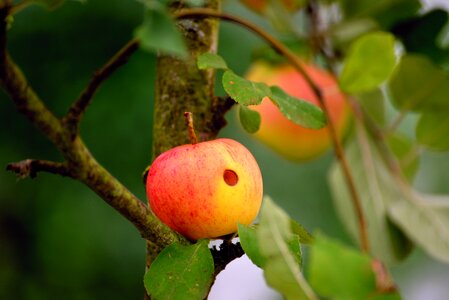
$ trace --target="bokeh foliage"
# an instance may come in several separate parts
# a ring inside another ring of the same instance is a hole
[[[53,175],[43,174],[36,179],[17,182],[11,174],[0,171],[0,299],[129,299],[140,298],[143,292],[142,281],[144,269],[144,243],[133,228],[94,194],[79,183]],[[93,71],[100,66],[118,49],[132,37],[134,29],[143,21],[142,4],[133,1],[107,0],[91,0],[83,4],[70,0],[55,11],[50,12],[39,6],[29,8],[16,16],[9,35],[9,49],[47,105],[59,115],[64,114],[70,104],[87,83]],[[142,199],[146,199],[141,179],[141,173],[149,163],[151,144],[152,102],[154,89],[155,59],[154,55],[139,51],[126,66],[113,75],[99,91],[82,124],[82,135],[93,153],[101,163]],[[320,228],[329,235],[350,243],[335,215],[325,175],[332,159],[329,154],[314,162],[298,166],[278,157],[249,138],[236,123],[236,111],[228,114],[230,125],[222,132],[223,136],[234,137],[250,148],[259,162],[264,176],[265,193],[273,196],[281,206],[308,228]],[[0,108],[1,132],[0,165],[30,157],[57,160],[60,156],[48,142],[18,113],[5,95],[1,93]],[[263,43],[236,25],[222,24],[219,52],[237,74],[243,74],[250,61],[251,52]],[[378,21],[386,28],[391,26],[391,20],[381,10]],[[429,169],[448,159],[444,155],[430,158],[437,162],[424,164]],[[227,9],[254,17],[231,1]],[[433,190],[445,191],[444,179],[436,182]],[[359,17],[356,8],[348,6],[348,15]],[[410,42],[410,49],[420,53],[420,49]],[[424,16],[416,23],[429,21]],[[268,27],[267,23],[255,18],[263,26]],[[340,1],[345,4],[353,1]]]
[[[14,176],[3,169],[0,174],[0,299],[55,299],[63,297],[67,299],[129,299],[140,298],[143,292],[142,280],[144,271],[145,246],[136,230],[83,185],[72,180],[49,174],[41,174],[34,180],[27,179],[18,182]],[[9,33],[9,49],[17,63],[21,65],[30,82],[52,110],[62,116],[87,83],[94,70],[98,68],[125,43],[132,37],[133,31],[143,20],[143,6],[136,1],[104,0],[92,0],[84,3],[69,1],[51,12],[40,6],[32,6],[16,15]],[[81,129],[84,140],[98,160],[139,197],[145,199],[144,187],[141,180],[141,173],[150,162],[152,111],[155,69],[155,56],[139,50],[126,66],[112,76],[98,92],[84,119]],[[234,137],[254,150],[265,177],[265,190],[279,199],[302,223],[313,228],[318,226],[335,235],[344,235],[332,209],[323,174],[329,161],[329,157],[312,164],[299,168],[255,144],[235,123],[235,111],[228,114],[231,124],[221,135]],[[5,94],[1,92],[0,111],[1,129],[0,166],[29,157],[57,160],[61,158],[50,143],[18,112]],[[246,31],[234,25],[222,24],[221,29],[220,51],[236,72],[242,74],[249,64],[252,50],[263,43]],[[305,181],[301,190],[287,190],[283,186],[295,186],[297,181]],[[240,36],[238,49],[233,45],[235,34]],[[273,179],[281,169],[283,181]]]

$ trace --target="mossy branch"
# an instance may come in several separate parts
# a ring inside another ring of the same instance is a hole
[[[87,107],[97,88],[113,71],[123,64],[136,48],[137,42],[131,42],[107,63],[94,77],[79,99],[73,104],[68,115],[61,120],[52,113],[29,84],[25,76],[6,51],[6,38],[7,18],[12,6],[2,6],[0,10],[1,23],[0,34],[0,82],[2,87],[9,95],[19,112],[23,114],[31,122],[51,141],[64,157],[65,161],[61,163],[41,160],[27,160],[17,163],[9,164],[7,168],[22,177],[29,176],[33,177],[39,172],[43,171],[70,177],[85,184],[133,224],[144,238],[153,241],[159,250],[176,241],[187,242],[184,238],[175,233],[157,219],[151,212],[148,207],[133,194],[96,161],[82,140],[77,131],[77,127],[83,113]]]
[[[216,52],[218,41],[218,20],[205,18],[194,18],[178,20],[177,25],[184,37],[190,55],[186,60],[167,55],[159,55],[157,61],[157,71],[154,110],[153,139],[153,158],[161,153],[176,146],[189,143],[189,137],[186,133],[183,114],[187,111],[192,112],[199,141],[209,140],[215,138],[219,131],[225,124],[224,115],[229,108],[224,101],[216,97],[214,93],[215,73],[214,69],[198,70],[195,59],[204,52]],[[207,0],[203,9],[218,12],[220,8],[220,0]],[[185,7],[182,1],[173,1],[171,7],[175,18]]]
[[[28,159],[15,163],[11,163],[7,165],[6,170],[16,173],[19,178],[22,179],[29,177],[34,178],[36,177],[38,172],[46,172],[56,174],[63,176],[70,176],[70,172],[67,163],[62,163],[43,160],[39,160]]]

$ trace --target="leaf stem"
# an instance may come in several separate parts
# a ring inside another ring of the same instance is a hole
[[[359,237],[361,250],[366,253],[370,253],[370,249],[367,224],[363,211],[360,196],[357,191],[353,177],[351,172],[341,143],[336,132],[335,125],[330,117],[329,109],[326,106],[323,97],[319,97],[319,101],[328,118],[328,126],[330,134],[334,147],[337,159],[338,159],[341,165],[342,169],[351,198],[358,222]],[[319,7],[317,1],[313,0],[309,0],[307,12],[309,14],[311,25],[311,33],[310,37],[314,44],[313,46],[325,57],[329,64],[329,71],[335,75],[329,53],[326,52],[323,46],[324,40],[317,36],[319,33],[319,23],[320,21],[318,11]]]
[[[399,113],[388,127],[384,130],[386,135],[388,135],[394,133],[406,116],[406,111],[400,111]]]
[[[184,116],[187,129],[190,141],[191,144],[193,145],[198,143],[198,140],[195,131],[193,121],[193,117],[191,112],[184,112]]]

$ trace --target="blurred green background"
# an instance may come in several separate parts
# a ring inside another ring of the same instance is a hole
[[[0,167],[0,299],[141,299],[143,294],[143,281],[145,244],[133,227],[85,186],[70,179],[43,173],[36,178],[17,181],[14,175],[5,171],[5,164],[29,158],[60,160],[61,156],[45,138],[18,112],[5,94],[0,91]],[[16,16],[9,34],[9,49],[14,59],[23,69],[31,84],[46,103],[58,116],[62,116],[87,83],[92,73],[132,37],[134,28],[140,24],[143,15],[142,4],[136,1],[106,0],[90,0],[85,3],[69,1],[55,11],[49,11],[39,6],[30,7]],[[155,55],[138,51],[125,66],[120,69],[99,90],[82,123],[82,136],[96,159],[144,201],[145,191],[140,177],[151,156],[151,132],[155,66]],[[253,152],[261,167],[264,178],[265,193],[270,195],[294,217],[312,231],[317,229],[351,244],[335,214],[326,181],[326,171],[332,161],[330,154],[314,162],[302,165],[289,163],[258,144],[242,131],[235,119],[235,112],[228,113],[229,125],[221,134],[239,140]],[[416,282],[424,286],[432,284],[437,296],[429,299],[437,299],[449,277],[449,268],[427,258],[418,250],[407,261],[392,270],[405,295],[417,296]],[[232,69],[242,75],[250,63],[251,52],[263,44],[260,40],[241,28],[230,24],[222,24],[219,51],[227,60]],[[449,192],[449,156],[432,154],[425,157],[422,163],[422,171],[418,176],[417,185],[433,192]],[[247,17],[267,27],[261,19],[245,10],[235,1],[227,1],[225,9]]]

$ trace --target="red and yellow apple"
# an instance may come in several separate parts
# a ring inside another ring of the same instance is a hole
[[[215,140],[179,146],[165,152],[156,158],[149,170],[147,178],[146,189],[148,199],[151,209],[160,220],[174,230],[192,240],[197,240],[203,238],[214,238],[236,232],[238,223],[248,225],[252,223],[257,215],[261,204],[263,193],[263,186],[261,172],[255,159],[249,151],[241,144],[231,139],[222,138]]]
[[[308,161],[316,158],[325,153],[331,147],[332,142],[328,127],[317,130],[305,128],[288,120],[268,98],[264,98],[261,105],[250,107],[261,114],[261,122],[260,129],[255,133],[254,137],[287,159],[298,162]],[[247,79],[257,82],[263,82],[271,86],[275,85],[280,87],[291,96],[304,100],[319,106],[317,99],[312,89],[298,72],[292,67],[288,65],[273,65],[259,60],[252,65],[246,75]],[[303,63],[304,69],[321,90],[339,139],[342,139],[350,124],[350,110],[345,96],[340,90],[336,79],[328,72],[319,68],[312,64]]]

